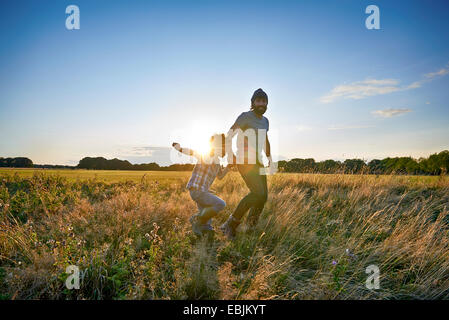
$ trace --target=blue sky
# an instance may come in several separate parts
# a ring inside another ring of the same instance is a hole
[[[377,1],[233,1],[229,0],[189,1],[11,1],[0,2],[0,157],[25,156],[40,164],[76,164],[84,156],[118,157],[135,163],[158,162],[165,165],[169,163],[169,146],[174,139],[186,146],[197,146],[215,132],[226,132],[240,113],[248,110],[251,93],[261,86],[269,95],[267,117],[270,121],[270,134],[275,153],[285,158],[343,159],[348,158],[370,159],[391,156],[425,156],[449,148],[449,2],[443,1]],[[73,3],[80,8],[80,30],[67,30],[65,8]],[[380,30],[367,30],[365,8],[372,3],[380,8]]]

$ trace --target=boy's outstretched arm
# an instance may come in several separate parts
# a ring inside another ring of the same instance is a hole
[[[173,142],[172,145],[176,150],[182,153],[187,155],[197,157],[195,158],[200,159],[201,157],[201,155],[197,152],[194,150],[186,148],[182,148],[179,143]]]

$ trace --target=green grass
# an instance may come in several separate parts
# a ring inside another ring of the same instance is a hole
[[[191,172],[183,171],[144,171],[122,170],[110,170],[60,169],[10,168],[0,168],[0,175],[7,175],[16,174],[20,177],[29,178],[36,174],[42,173],[48,175],[55,175],[66,178],[70,181],[88,179],[95,179],[99,181],[110,182],[122,182],[127,181],[140,182],[143,177],[150,180],[175,179],[184,179],[190,177]],[[429,184],[436,183],[442,179],[446,181],[449,180],[449,177],[433,176],[424,176],[404,175],[402,176],[394,176],[396,181],[400,181],[409,184]],[[285,173],[280,173],[279,176],[296,176],[294,175],[321,177],[325,177],[340,176],[335,174],[307,174]],[[359,175],[364,179],[368,178],[369,180],[392,177],[390,175]]]
[[[143,176],[148,179],[154,180],[161,179],[173,179],[189,177],[191,172],[167,171],[168,172],[160,171],[142,171],[120,170],[91,170],[77,169],[73,170],[69,169],[37,169],[31,168],[27,169],[5,168],[0,168],[0,175],[5,174],[17,174],[21,177],[26,178],[30,178],[36,173],[42,173],[50,175],[57,175],[66,178],[71,181],[76,180],[91,179],[95,179],[99,181],[112,182],[119,182],[128,181],[139,182]]]
[[[229,241],[218,231],[214,240],[197,239],[190,230],[189,218],[197,209],[185,188],[190,172],[178,172],[0,169],[0,299],[445,299],[449,298],[449,177],[298,174],[279,174],[268,177],[269,198],[256,228],[250,228],[243,222],[234,241]],[[238,202],[248,191],[238,173],[232,172],[224,180],[214,182],[213,189],[226,201],[227,207],[212,221],[215,229],[231,214]],[[80,290],[68,290],[65,286],[65,268],[70,264],[78,265],[83,274]],[[380,290],[370,290],[365,287],[366,267],[373,264],[380,268]]]

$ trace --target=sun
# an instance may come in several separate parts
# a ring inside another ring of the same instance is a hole
[[[209,141],[210,137],[204,135],[196,132],[193,132],[191,135],[186,138],[187,143],[192,147],[189,147],[202,155],[207,155],[210,151],[210,145]]]
[[[211,146],[210,145],[210,139],[216,132],[212,126],[204,119],[201,121],[197,121],[193,123],[189,126],[178,130],[177,133],[178,139],[182,147],[189,148],[203,155],[209,154]]]

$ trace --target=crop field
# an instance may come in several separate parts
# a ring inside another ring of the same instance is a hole
[[[212,238],[198,238],[192,233],[189,218],[197,210],[185,187],[191,172],[0,169],[0,299],[449,299],[449,176],[424,176],[317,174],[278,174],[268,177],[269,197],[261,217],[254,229],[243,222],[234,241],[228,240],[218,229],[248,191],[238,173],[232,172],[211,187],[228,205],[212,222],[217,234]],[[66,288],[66,267],[76,265],[80,271],[80,289]],[[379,269],[379,285],[378,289],[367,287],[370,265]]]

